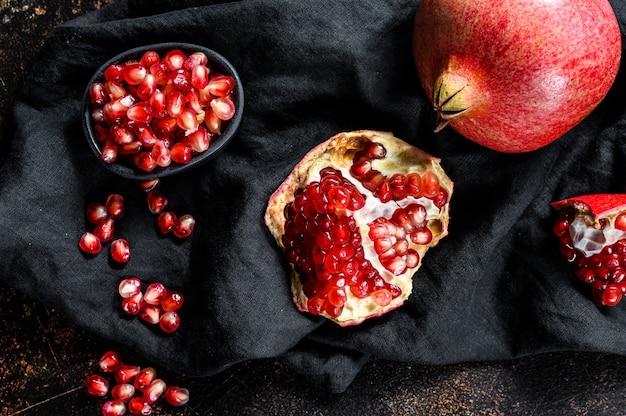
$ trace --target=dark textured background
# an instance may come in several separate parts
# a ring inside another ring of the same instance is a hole
[[[604,354],[578,353],[560,353],[543,355],[503,362],[473,363],[442,366],[421,366],[374,360],[367,364],[344,394],[331,394],[314,385],[300,381],[297,374],[277,360],[261,360],[241,363],[213,377],[198,379],[183,378],[161,369],[160,374],[167,380],[190,388],[192,400],[188,406],[172,411],[168,406],[158,406],[155,413],[161,415],[337,415],[368,414],[411,415],[514,415],[624,415],[626,389],[621,386],[626,377],[626,358]],[[74,326],[68,318],[8,287],[0,284],[0,415],[59,415],[98,414],[102,400],[89,397],[81,387],[85,377],[95,371],[97,360],[104,349],[113,348],[129,361],[145,366],[150,364],[119,345],[112,344]],[[1,139],[7,136],[12,101],[35,60],[45,37],[55,26],[72,18],[103,6],[107,1],[0,1],[1,34],[0,41],[0,107]]]

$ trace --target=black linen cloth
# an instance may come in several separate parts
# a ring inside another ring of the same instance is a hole
[[[553,144],[528,154],[501,154],[471,143],[449,128],[433,134],[434,114],[418,83],[411,53],[411,30],[419,0],[345,1],[260,0],[231,2],[204,1],[120,0],[58,27],[50,35],[15,104],[12,134],[5,140],[0,175],[0,279],[52,306],[88,330],[134,349],[149,359],[192,377],[213,374],[243,360],[279,356],[302,374],[332,391],[343,392],[370,357],[424,364],[503,359],[556,350],[572,350],[626,353],[626,303],[602,311],[591,301],[589,288],[578,281],[559,256],[557,239],[552,235],[551,201],[585,193],[626,192],[626,115],[623,72],[605,101],[586,120]],[[455,183],[449,236],[427,254],[422,268],[414,274],[414,292],[403,307],[355,327],[341,328],[325,319],[298,312],[290,299],[288,267],[262,219],[269,196],[308,150],[338,132],[359,129],[386,130],[442,159],[442,165]],[[114,176],[101,166],[89,149],[81,128],[81,100],[91,74],[104,62],[128,48],[173,40],[199,44],[220,52],[239,70],[246,96],[245,115],[236,139],[219,158],[180,176],[165,179],[162,188],[174,212],[193,214],[198,223],[190,239],[179,241],[159,235],[142,193],[133,181]],[[181,328],[171,336],[123,313],[116,285],[125,276],[136,276],[146,283],[160,281],[185,295]],[[126,215],[116,223],[115,235],[129,240],[132,260],[122,268],[111,264],[105,251],[93,257],[84,256],[76,246],[87,225],[84,210],[90,202],[102,201],[113,191],[126,197]],[[626,20],[626,5],[616,0],[612,3],[623,31]]]

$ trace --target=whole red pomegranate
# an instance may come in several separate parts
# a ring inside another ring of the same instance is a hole
[[[497,1],[475,0],[423,0],[417,10],[414,24],[413,49],[419,80],[437,112],[437,132],[448,124],[467,138],[489,148],[503,152],[523,152],[535,150],[556,140],[586,117],[607,94],[617,74],[621,52],[621,35],[615,15],[607,0],[513,0]]]
[[[558,216],[553,228],[555,234],[559,237],[561,256],[568,262],[573,264],[576,276],[582,281],[591,285],[593,298],[598,306],[613,306],[620,302],[626,290],[626,194],[594,194],[575,197],[552,203],[553,208],[558,211]]]
[[[403,304],[412,291],[412,276],[420,265],[425,252],[448,233],[449,204],[453,186],[436,158],[387,133],[365,130],[341,133],[311,149],[271,197],[265,215],[265,223],[284,251],[292,270],[292,293],[295,304],[302,311],[324,316],[343,326],[357,324],[368,318],[382,314]]]

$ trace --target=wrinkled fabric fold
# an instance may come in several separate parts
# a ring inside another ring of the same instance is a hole
[[[192,376],[211,375],[243,360],[281,357],[303,375],[333,391],[344,391],[370,357],[433,365],[467,361],[506,359],[558,349],[626,353],[626,305],[600,311],[559,256],[557,240],[550,234],[553,217],[549,202],[589,192],[626,192],[626,105],[620,96],[626,87],[622,71],[605,101],[588,118],[554,143],[529,154],[500,154],[471,143],[450,129],[433,134],[434,114],[417,80],[411,50],[411,29],[419,0],[316,2],[256,0],[234,2],[118,0],[104,8],[68,22],[51,32],[14,105],[12,133],[6,145],[8,155],[0,167],[0,279],[53,307],[92,332],[135,349],[150,360]],[[451,204],[450,235],[425,255],[423,267],[414,274],[414,292],[403,307],[356,327],[342,328],[320,318],[298,312],[290,299],[288,266],[262,220],[269,196],[308,150],[338,132],[359,129],[386,130],[442,159],[442,165],[456,185]],[[80,125],[81,100],[91,74],[107,59],[134,46],[175,41],[194,43],[214,49],[232,62],[241,77],[246,97],[245,115],[235,140],[220,157],[195,170],[163,181],[162,189],[175,211],[192,213],[198,222],[191,238],[182,242],[160,236],[136,183],[109,174],[91,154]],[[136,319],[126,319],[120,307],[117,283],[130,274],[147,282],[160,281],[186,295],[180,330],[167,336]],[[129,240],[133,257],[125,267],[112,267],[105,252],[90,258],[80,253],[77,242],[88,226],[83,215],[89,202],[102,201],[112,192],[122,193],[128,202],[125,215],[116,226],[116,234]],[[626,20],[626,8],[621,2],[611,1],[623,31]]]

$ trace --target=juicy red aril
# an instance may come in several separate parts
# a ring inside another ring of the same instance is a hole
[[[126,298],[122,300],[121,304],[123,311],[130,315],[138,315],[140,312],[143,298],[143,294],[140,292],[133,296]]]
[[[128,241],[122,238],[119,238],[111,242],[110,251],[111,258],[118,263],[127,263],[130,259],[130,249]]]
[[[147,323],[154,325],[158,324],[161,314],[161,310],[159,306],[143,302],[140,306],[139,315],[140,318]]]
[[[114,235],[114,220],[111,218],[105,218],[95,227],[93,232],[99,239],[103,243],[111,241]]]
[[[159,319],[159,325],[162,330],[168,333],[173,333],[179,328],[180,324],[180,318],[176,311],[167,311],[162,314]]]
[[[149,404],[153,404],[163,395],[167,388],[166,383],[161,379],[156,378],[145,389],[143,392],[143,397],[145,401]]]
[[[173,406],[182,406],[188,403],[189,399],[189,391],[185,388],[174,386],[170,386],[166,391],[164,395],[165,398],[168,403]]]
[[[193,156],[206,150],[214,141],[214,135],[220,135],[222,122],[232,118],[236,110],[232,95],[235,85],[234,77],[213,72],[204,53],[198,52],[187,55],[180,50],[174,50],[161,57],[154,51],[148,51],[138,60],[108,66],[105,71],[105,80],[91,84],[89,90],[92,119],[96,125],[94,131],[101,146],[100,158],[107,164],[118,162],[128,163],[146,172],[175,163],[188,163]],[[168,151],[180,142],[186,142],[191,149],[181,146],[174,153],[174,158],[165,157],[162,149],[156,152],[152,149],[157,139],[168,141]],[[205,132],[186,138],[202,128]],[[205,135],[209,131],[212,135]]]
[[[137,391],[143,392],[152,382],[156,377],[156,371],[151,367],[147,367],[142,369],[136,377],[133,384]]]
[[[165,287],[162,283],[156,282],[147,286],[146,291],[145,289],[143,300],[147,303],[153,305],[159,305],[164,297],[166,296],[167,291]]]
[[[124,365],[124,364],[114,371],[114,377],[117,383],[122,384],[127,383],[131,383],[135,377],[140,371],[140,367],[135,365]]]
[[[150,192],[150,191],[158,188],[161,184],[161,179],[157,178],[154,179],[140,180],[137,181],[137,184],[141,191],[146,192]]]
[[[81,237],[79,241],[79,246],[82,251],[89,254],[96,254],[101,251],[102,247],[100,240],[96,235],[90,232],[85,232]]]
[[[193,216],[189,214],[184,214],[178,218],[172,230],[174,235],[179,238],[185,238],[189,237],[192,233],[195,227],[195,220]]]
[[[112,194],[108,196],[105,204],[109,217],[115,220],[119,219],[123,216],[124,212],[124,199],[122,195],[118,194]]]
[[[168,201],[166,197],[161,191],[157,190],[153,190],[147,193],[146,198],[148,207],[150,212],[154,214],[158,214],[162,212],[165,207],[168,203]]]
[[[119,416],[124,415],[126,411],[126,407],[124,402],[120,401],[111,400],[104,403],[102,407],[102,412],[103,416]]]
[[[103,397],[107,395],[109,388],[109,384],[107,380],[101,376],[95,374],[91,375],[86,379],[85,384],[87,391],[90,395],[99,396]]]
[[[126,278],[121,281],[118,286],[118,291],[119,295],[123,298],[129,298],[135,296],[141,292],[141,283],[140,279],[135,277]]]
[[[180,141],[174,144],[170,152],[171,160],[178,163],[182,164],[186,164],[190,162],[193,155],[192,150],[188,143]]]
[[[162,211],[159,215],[157,219],[157,225],[159,230],[161,234],[167,234],[172,231],[174,227],[177,222],[177,216],[172,212],[166,211]]]
[[[128,402],[128,410],[130,414],[135,415],[140,415],[144,416],[152,414],[153,408],[147,403],[146,403],[143,397],[135,397]]]
[[[182,294],[177,292],[171,291],[165,295],[161,301],[161,305],[164,311],[168,312],[170,311],[174,311],[178,310],[182,306],[184,302],[184,298]]]
[[[102,204],[98,203],[93,203],[88,205],[86,215],[88,221],[93,224],[99,224],[103,219],[107,218],[108,214],[106,207]]]
[[[135,392],[135,388],[132,384],[126,383],[118,384],[112,388],[111,393],[113,399],[119,401],[126,402],[130,400],[134,396]]]
[[[102,355],[99,361],[99,367],[105,372],[113,372],[117,370],[122,365],[122,361],[120,357],[116,352],[112,351],[108,351]]]

